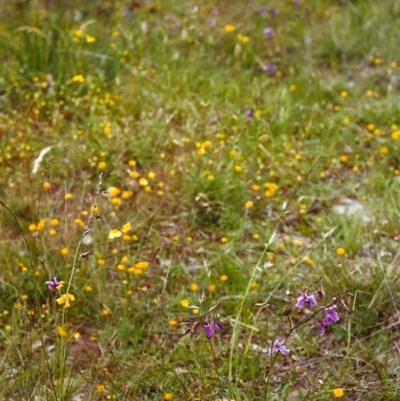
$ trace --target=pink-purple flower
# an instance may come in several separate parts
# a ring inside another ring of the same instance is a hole
[[[271,73],[271,74],[276,73],[276,72],[278,69],[279,68],[275,65],[271,65],[265,64],[261,67],[263,71]]]
[[[279,352],[283,355],[288,355],[290,351],[284,344],[284,342],[283,340],[275,339],[275,340],[272,346],[267,355],[269,356],[278,352]]]
[[[337,309],[337,305],[333,305],[324,309],[325,312],[325,316],[323,320],[319,322],[318,326],[320,330],[320,335],[324,335],[325,333],[325,329],[333,323],[339,321],[339,316],[336,310]]]
[[[50,281],[46,281],[45,284],[49,287],[47,288],[51,291],[53,291],[57,289],[57,287],[62,283],[58,281],[57,277],[55,277]]]
[[[265,27],[264,32],[268,39],[272,39],[274,35],[274,33],[272,29],[273,28],[266,28]]]
[[[295,306],[301,309],[305,307],[309,307],[311,308],[317,306],[317,302],[314,294],[309,295],[305,292],[301,291],[300,294],[300,295]]]
[[[271,9],[270,13],[272,17],[276,17],[278,13],[278,10],[276,8],[272,8],[274,9]]]
[[[215,330],[221,330],[223,327],[221,323],[217,322],[210,318],[206,322],[203,326],[203,328],[208,339],[212,338],[215,333]]]

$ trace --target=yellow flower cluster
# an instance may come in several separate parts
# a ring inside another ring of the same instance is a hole
[[[28,231],[34,232],[43,230],[46,224],[46,221],[42,219],[41,218],[37,224],[33,224],[33,223],[29,225],[28,229],[30,230]]]
[[[196,145],[197,151],[197,155],[202,156],[206,154],[207,153],[206,149],[210,148],[212,144],[210,140],[206,140],[206,141],[199,143],[201,142],[196,142],[195,147]]]
[[[138,239],[137,235],[132,235],[131,237],[128,233],[132,228],[132,227],[131,223],[127,222],[129,223],[124,224],[121,229],[112,229],[109,233],[108,238],[111,239],[122,237],[126,241],[130,240],[137,241]]]
[[[269,198],[273,196],[274,195],[278,188],[277,184],[269,182],[265,184],[264,183],[264,188],[266,188],[267,189],[265,193],[265,197]]]
[[[140,261],[136,263],[132,266],[127,268],[126,265],[127,265],[129,261],[127,256],[123,256],[125,257],[122,257],[120,263],[116,266],[119,271],[125,271],[125,270],[130,273],[132,273],[136,275],[142,275],[144,270],[148,267],[149,263],[146,261]]]

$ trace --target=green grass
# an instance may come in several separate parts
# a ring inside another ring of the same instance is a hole
[[[0,399],[93,400],[332,400],[343,390],[345,400],[399,400],[398,323],[400,284],[397,270],[400,208],[398,202],[400,167],[400,117],[397,95],[400,59],[398,54],[400,7],[396,0],[332,1],[327,0],[254,2],[174,1],[4,1],[0,26],[0,43],[4,60],[0,67],[0,250],[2,265],[0,276]],[[340,319],[319,336],[318,322],[325,318],[324,308],[337,303]],[[295,306],[300,290],[317,295],[318,307],[302,311]],[[284,340],[291,354],[266,355],[275,339]],[[55,276],[66,283],[52,293],[44,283]],[[56,301],[68,292],[74,296],[69,309]],[[221,322],[209,340],[202,326]],[[274,36],[268,39],[265,29],[271,28]],[[339,308],[343,300],[349,309]]]

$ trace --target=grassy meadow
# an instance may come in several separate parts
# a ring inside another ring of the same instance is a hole
[[[212,401],[289,400],[400,400],[400,277],[399,273],[400,157],[400,3],[396,0],[220,0],[138,0],[92,1],[64,0],[1,0],[0,5],[0,249],[0,400],[124,400],[208,400]]]

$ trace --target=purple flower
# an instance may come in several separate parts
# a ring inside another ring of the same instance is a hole
[[[203,325],[203,328],[208,339],[212,338],[214,334],[216,329],[220,330],[224,327],[221,324],[221,323],[213,321],[212,319],[208,319],[206,323],[206,324]]]
[[[325,329],[333,323],[339,321],[339,316],[337,312],[336,313],[337,305],[331,305],[333,306],[324,309],[325,313],[325,316],[323,320],[319,322],[318,326],[320,330],[320,335],[324,335],[325,333]]]
[[[300,0],[295,0],[294,3],[295,6],[300,6],[301,4]]]
[[[261,14],[266,12],[267,11],[267,7],[264,6],[259,8],[259,13]]]
[[[47,285],[49,290],[52,291],[56,290],[57,288],[61,283],[60,281],[59,283],[57,277],[55,277],[50,281],[46,281],[45,284]]]
[[[82,258],[88,258],[89,254],[90,256],[90,251],[85,251],[87,252],[83,252],[80,256]]]
[[[276,72],[278,69],[279,68],[275,65],[271,65],[265,64],[261,67],[263,71],[271,73],[271,74],[276,73]]]
[[[274,33],[272,29],[273,28],[266,28],[265,27],[264,32],[267,37],[267,38],[271,40],[273,38],[274,34]]]
[[[254,114],[252,110],[247,110],[245,113],[246,117],[250,118],[254,117]]]
[[[313,294],[309,295],[306,295],[308,294],[304,292],[300,292],[300,295],[295,306],[298,308],[302,309],[304,307],[309,307],[311,308],[317,306],[317,302],[314,295]]]
[[[312,38],[310,37],[306,37],[305,40],[306,45],[307,44],[311,44],[312,42]]]
[[[275,9],[271,9],[270,13],[272,17],[274,17],[278,14],[278,10],[274,8]]]
[[[328,325],[326,321],[324,320],[326,319],[322,320],[322,321],[318,323],[318,327],[320,331],[320,334],[321,336],[325,334],[325,330],[327,326],[328,327],[329,323]]]
[[[279,352],[283,355],[288,355],[290,351],[284,344],[284,341],[278,340],[280,339],[275,339],[275,340],[270,350],[267,355],[269,356],[278,352]]]
[[[337,312],[336,311],[337,307],[336,303],[335,305],[330,306],[332,307],[325,308],[325,312],[326,314],[325,319],[326,319],[332,323],[335,322],[339,321],[339,316]]]

